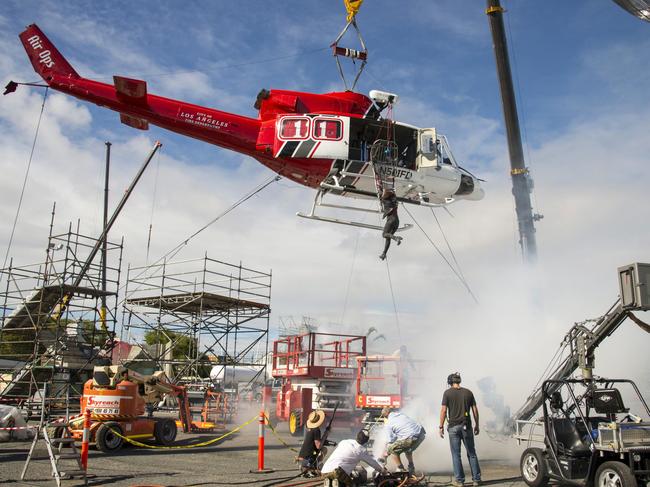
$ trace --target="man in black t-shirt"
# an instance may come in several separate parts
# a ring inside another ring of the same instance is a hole
[[[321,439],[322,437],[320,427],[325,420],[325,413],[319,409],[311,412],[307,419],[304,439],[297,459],[300,463],[301,470],[305,476],[315,476],[316,472],[319,468],[319,463],[324,457],[327,450],[322,445]]]
[[[474,435],[479,435],[479,413],[473,393],[469,390],[460,386],[461,378],[459,372],[448,375],[447,381],[450,387],[443,393],[439,431],[440,437],[444,439],[444,425],[446,418],[448,422],[447,430],[448,430],[455,480],[451,483],[455,487],[463,486],[465,478],[461,457],[461,442],[465,447],[472,474],[473,486],[478,487],[481,481],[481,473],[474,443]],[[472,421],[470,415],[470,409],[474,418],[475,424],[472,432]]]

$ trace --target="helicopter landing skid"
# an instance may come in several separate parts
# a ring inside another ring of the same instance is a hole
[[[317,208],[323,207],[349,211],[354,211],[370,213],[381,214],[380,211],[368,208],[363,208],[351,206],[339,205],[324,203],[323,201],[324,192],[320,189],[316,195],[310,212],[307,214],[301,212],[297,212],[296,215],[302,218],[332,223],[339,224],[380,231],[383,231],[384,227],[383,225],[375,225],[367,223],[341,219],[325,216],[317,215],[316,212]],[[414,226],[411,224],[405,224],[397,229],[396,232],[406,231]]]

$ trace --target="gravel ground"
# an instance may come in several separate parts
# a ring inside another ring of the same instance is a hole
[[[134,447],[128,447],[115,454],[109,456],[93,449],[89,452],[89,486],[107,485],[116,487],[155,486],[211,486],[248,485],[261,487],[275,480],[294,476],[298,472],[293,460],[295,453],[288,449],[268,429],[266,436],[266,467],[273,468],[273,472],[261,474],[251,473],[257,466],[257,426],[254,422],[240,432],[209,447],[177,450],[153,450]],[[0,443],[0,485],[31,486],[41,486],[56,485],[50,476],[49,461],[45,459],[32,461],[24,482],[18,480],[30,445],[29,441],[12,443]],[[524,486],[519,477],[518,468],[500,461],[480,459],[486,485]],[[439,486],[450,485],[451,471],[437,471],[426,475],[428,485]],[[190,435],[179,434],[177,445],[189,445],[219,436],[210,434]],[[282,425],[278,429],[281,437],[293,448],[298,447],[299,441],[288,434],[286,426]],[[333,430],[332,439],[349,436],[347,429],[339,432]],[[83,485],[80,480],[68,480],[63,482],[63,487]],[[41,453],[47,457],[43,446]],[[292,483],[288,481],[275,484]]]

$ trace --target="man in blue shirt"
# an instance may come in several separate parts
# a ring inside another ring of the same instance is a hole
[[[385,429],[388,441],[387,450],[387,455],[391,455],[397,465],[397,471],[406,471],[401,460],[401,454],[404,453],[408,461],[408,473],[413,474],[415,470],[413,459],[413,453],[419,446],[425,438],[426,432],[424,428],[418,423],[404,414],[398,411],[392,411],[387,407],[383,407],[381,414],[381,418],[386,418]]]

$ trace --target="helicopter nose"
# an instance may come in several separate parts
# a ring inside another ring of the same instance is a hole
[[[473,178],[474,185],[474,189],[473,190],[470,194],[467,199],[473,200],[477,201],[483,199],[485,195],[485,191],[484,190],[481,186],[480,181],[475,178]]]
[[[463,199],[474,200],[481,200],[484,196],[484,192],[480,185],[480,181],[472,175],[464,171],[461,175],[461,181],[458,189],[454,195]]]

